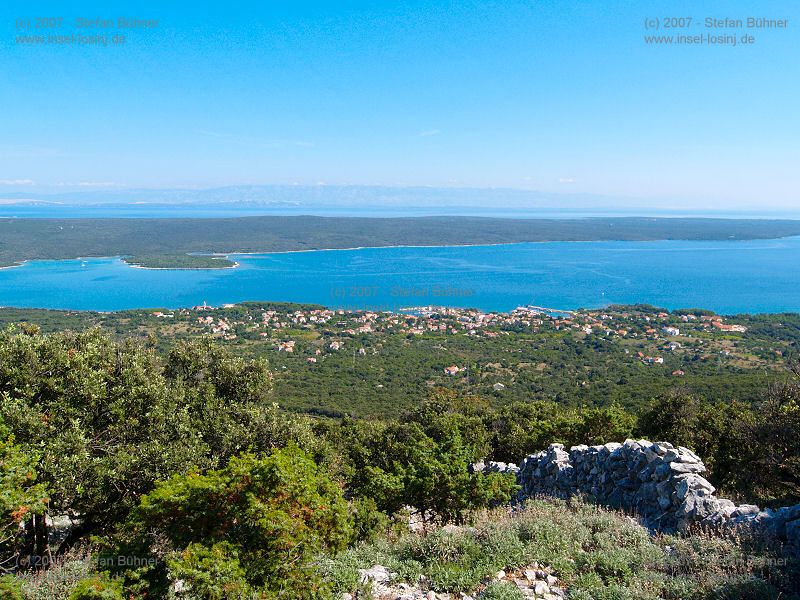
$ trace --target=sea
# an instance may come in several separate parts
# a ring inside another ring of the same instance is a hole
[[[26,262],[20,266],[0,269],[0,306],[102,311],[142,308],[174,308],[256,301],[311,303],[336,308],[397,311],[427,306],[469,307],[487,311],[508,311],[520,306],[532,305],[559,310],[602,307],[612,304],[645,303],[667,308],[706,308],[722,314],[800,312],[800,237],[739,241],[649,241],[555,242],[443,247],[396,247],[230,255],[237,268],[214,270],[155,270],[130,267],[118,257]]]

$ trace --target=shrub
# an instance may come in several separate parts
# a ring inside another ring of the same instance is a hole
[[[167,559],[167,564],[171,577],[176,581],[181,581],[184,588],[188,590],[192,596],[212,600],[243,600],[251,597],[254,593],[247,581],[247,575],[240,562],[238,553],[235,547],[225,542],[220,542],[209,547],[194,542],[181,552],[176,552]]]
[[[503,582],[492,582],[487,586],[479,596],[479,600],[524,600],[525,597],[519,589],[514,585]]]
[[[651,440],[668,440],[675,444],[686,446],[703,458],[705,464],[719,484],[726,484],[730,476],[730,469],[735,465],[740,449],[739,445],[729,441],[733,434],[732,427],[739,418],[742,411],[736,406],[722,403],[703,401],[686,390],[679,388],[664,393],[650,404],[639,416],[637,433]]]
[[[386,514],[378,510],[375,501],[371,498],[356,498],[351,502],[350,511],[353,518],[353,542],[370,541],[374,541],[378,536],[386,531],[389,526],[389,519]]]
[[[713,597],[719,600],[778,600],[787,596],[780,593],[777,589],[767,582],[752,576],[742,576],[736,578],[732,581],[725,583],[716,590]]]
[[[459,414],[446,404],[451,398],[440,392],[416,411],[407,415],[403,421],[387,424],[346,421],[342,424],[340,444],[349,469],[344,473],[353,496],[374,498],[378,509],[392,515],[408,505],[443,522],[462,522],[470,510],[508,502],[517,488],[513,475],[495,473],[486,475],[469,473],[466,465],[486,456],[488,435],[479,418],[470,414]]]
[[[80,581],[70,595],[68,600],[123,600],[123,596],[122,585],[120,581],[111,579],[105,575],[98,574],[92,577]]]
[[[9,429],[0,426],[0,455],[25,451],[38,476],[50,488],[50,511],[55,514],[74,512],[82,514],[82,534],[105,534],[124,520],[140,496],[150,491],[157,481],[186,472],[194,466],[203,469],[221,468],[233,456],[244,451],[263,452],[292,443],[314,450],[320,443],[305,418],[287,415],[267,400],[273,386],[266,360],[237,358],[207,339],[178,344],[165,360],[151,348],[130,340],[120,342],[98,329],[78,333],[68,332],[47,335],[10,329],[0,332],[0,415]],[[13,434],[21,448],[9,447],[8,434]],[[17,476],[35,471],[16,469]],[[5,472],[0,471],[0,485],[4,485]],[[33,512],[31,502],[19,502]],[[11,486],[22,491],[27,485]]]
[[[0,597],[4,600],[24,600],[21,586],[19,581],[14,576],[6,575],[0,575]]]
[[[536,400],[530,401],[516,401],[502,407],[495,413],[488,414],[493,435],[491,459],[508,462],[517,462],[529,454],[545,449],[552,442],[563,442],[569,445],[584,442],[578,435],[580,420],[575,412],[567,409],[555,402]]]
[[[582,421],[579,426],[579,438],[583,443],[594,444],[602,444],[613,441],[621,441],[632,436],[637,419],[616,403],[609,406],[589,409],[582,417]]]
[[[94,562],[88,552],[84,549],[76,548],[55,559],[46,570],[30,571],[19,573],[18,578],[22,584],[23,593],[26,600],[47,600],[68,598],[79,582],[94,575]]]
[[[355,592],[358,569],[380,563],[396,573],[399,581],[417,582],[423,576],[432,590],[471,593],[501,569],[509,571],[536,563],[552,567],[569,592],[569,597],[581,600],[658,600],[778,598],[797,600],[798,560],[778,561],[779,555],[741,539],[713,537],[703,533],[692,533],[680,537],[654,536],[623,514],[574,500],[570,502],[530,500],[522,511],[495,510],[478,516],[474,528],[445,528],[423,534],[408,534],[396,541],[379,540],[372,544],[363,544],[325,562],[322,570],[335,581],[334,591]],[[498,584],[492,594],[511,593]]]
[[[19,442],[38,450],[41,456],[37,467],[40,477],[52,489],[50,510],[57,514],[68,511],[81,512],[86,529],[102,529],[119,521],[133,504],[136,497],[149,489],[158,478],[195,462],[202,454],[203,444],[189,426],[190,414],[175,405],[183,396],[179,390],[170,390],[163,376],[158,357],[151,351],[133,343],[117,343],[97,329],[81,333],[66,332],[52,335],[0,333],[0,413]]]
[[[599,551],[583,554],[580,561],[579,566],[585,569],[590,570],[600,576],[603,581],[611,583],[622,582],[629,580],[633,573],[631,566],[628,561],[628,553],[623,550],[612,551],[608,550],[601,550]]]
[[[776,500],[775,504],[793,504],[800,500],[800,363],[793,369],[789,380],[770,386],[755,411],[749,412],[739,421],[735,436],[737,447],[744,450],[744,456],[740,456],[735,475],[739,489],[754,490],[765,503]]]
[[[266,593],[282,590],[296,598],[315,598],[324,590],[313,562],[323,550],[334,553],[345,547],[352,535],[351,520],[340,488],[321,472],[310,458],[294,445],[261,458],[248,453],[232,459],[224,469],[175,477],[158,485],[151,493],[143,497],[121,532],[122,552],[136,556],[147,555],[164,562],[127,575],[132,583],[140,578],[151,594],[165,590],[170,582],[186,576],[203,589],[217,589],[221,583],[213,580],[215,573],[239,591],[246,589],[245,584]]]

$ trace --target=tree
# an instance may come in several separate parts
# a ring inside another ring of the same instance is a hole
[[[152,351],[132,342],[117,343],[97,329],[81,333],[70,332],[48,335],[8,331],[0,335],[0,392],[4,399],[0,407],[0,413],[22,447],[37,451],[39,476],[52,490],[50,509],[58,514],[70,511],[82,513],[84,531],[102,530],[117,522],[157,480],[186,469],[202,460],[207,447],[191,426],[192,416],[183,402],[182,390],[168,387],[157,356]]]
[[[341,434],[342,452],[346,455],[348,490],[353,496],[372,498],[380,510],[392,515],[408,505],[441,521],[461,521],[469,510],[509,500],[515,489],[514,476],[497,474],[484,475],[468,473],[468,464],[485,457],[488,451],[488,433],[479,415],[480,402],[459,398],[450,392],[437,391],[419,407],[405,416],[402,422],[386,423],[343,421]]]
[[[591,408],[581,415],[581,422],[578,429],[579,443],[588,444],[602,444],[614,441],[620,442],[632,436],[637,419],[616,403],[609,406]]]
[[[27,555],[44,555],[46,539],[32,537],[27,545],[20,533],[20,524],[43,520],[47,508],[48,500],[48,492],[45,485],[37,481],[36,465],[37,457],[26,452],[14,443],[14,439],[0,417],[0,571],[11,571],[17,567],[17,558],[21,552]]]
[[[165,364],[153,349],[131,341],[118,342],[97,328],[81,333],[67,332],[49,335],[11,330],[0,333],[0,413],[22,447],[38,457],[37,471],[52,491],[50,509],[58,514],[70,511],[80,513],[83,522],[68,541],[90,533],[102,534],[114,528],[157,482],[196,468],[203,470],[224,466],[231,457],[245,450],[263,452],[295,442],[303,448],[320,451],[323,446],[305,418],[289,416],[268,400],[271,389],[271,376],[266,361],[232,357],[207,339],[178,345]]]
[[[764,398],[753,410],[745,414],[738,422],[735,431],[735,439],[744,456],[739,456],[739,464],[745,466],[734,473],[736,483],[741,487],[747,486],[758,494],[764,502],[779,504],[794,504],[800,501],[800,364],[792,366],[789,379],[773,384],[766,390]]]
[[[489,413],[486,419],[492,432],[492,449],[491,458],[495,460],[518,463],[529,454],[546,449],[553,441],[568,444],[581,443],[578,439],[578,429],[581,422],[574,411],[564,408],[553,402],[543,401],[531,401],[529,402],[514,402],[503,407],[495,413]]]
[[[737,468],[738,460],[738,445],[733,439],[735,423],[741,419],[748,412],[744,407],[734,403],[728,404],[704,401],[686,390],[678,388],[667,392],[654,401],[638,418],[637,430],[639,434],[654,441],[666,441],[678,445],[686,446],[700,456],[717,485],[723,486],[731,484],[732,470]]]

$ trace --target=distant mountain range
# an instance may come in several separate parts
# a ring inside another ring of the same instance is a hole
[[[176,216],[163,208],[187,210],[180,216],[240,216],[246,214],[306,214],[352,216],[406,216],[463,215],[523,218],[570,216],[662,216],[800,218],[800,207],[794,210],[772,206],[767,201],[750,210],[741,207],[709,206],[680,199],[655,201],[651,199],[616,197],[583,193],[561,193],[505,188],[475,188],[309,185],[248,185],[198,189],[185,188],[155,189],[108,188],[59,191],[0,191],[0,216],[29,217],[66,217],[69,209],[81,209],[73,216],[92,217],[147,217]]]
[[[247,203],[272,205],[317,206],[339,205],[348,206],[369,204],[375,206],[440,206],[495,207],[499,205],[510,208],[559,208],[565,206],[577,208],[589,208],[601,205],[609,207],[630,205],[639,201],[621,201],[604,196],[589,194],[561,194],[503,188],[456,188],[365,186],[328,186],[260,185],[256,186],[236,186],[202,189],[97,189],[53,193],[31,192],[0,192],[0,201],[19,203],[41,202],[71,204],[115,204],[145,203],[168,204]]]

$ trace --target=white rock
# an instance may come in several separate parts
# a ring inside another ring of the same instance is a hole
[[[366,583],[371,581],[377,583],[383,583],[389,581],[391,578],[391,574],[385,566],[381,565],[375,565],[369,569],[360,569],[359,572],[361,582]]]

